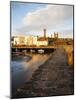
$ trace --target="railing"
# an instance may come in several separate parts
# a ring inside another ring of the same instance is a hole
[[[21,45],[15,45],[11,47],[14,48],[56,48],[56,46],[34,46],[36,45],[28,46],[23,45],[25,46]]]

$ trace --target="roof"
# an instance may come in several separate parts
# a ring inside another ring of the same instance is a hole
[[[48,39],[43,37],[41,37],[37,39],[39,40],[37,41],[47,41]]]

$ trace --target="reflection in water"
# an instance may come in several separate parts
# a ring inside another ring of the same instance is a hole
[[[32,55],[32,59],[31,59],[28,61],[27,62],[28,56],[26,57],[22,57],[22,61],[20,56],[20,61],[18,57],[18,60],[16,57],[15,60],[11,61],[11,70],[12,74],[11,72],[12,80],[12,90],[14,93],[17,89],[18,88],[23,85],[23,84],[31,78],[32,74],[38,67],[39,66],[45,62],[49,57],[49,55],[45,54],[40,55],[42,54],[30,54],[31,57]]]

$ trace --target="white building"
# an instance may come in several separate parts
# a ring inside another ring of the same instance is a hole
[[[37,38],[37,36],[14,36],[13,43],[12,41],[13,45],[24,45],[27,46],[25,45],[32,46],[47,46],[48,44],[48,39],[43,37]]]
[[[37,45],[38,40],[37,42],[37,36],[33,36],[33,45],[34,45],[38,46]]]
[[[13,44],[16,45],[25,45],[27,43],[27,39],[23,36],[14,36]]]
[[[40,37],[37,41],[37,46],[47,46],[48,44],[48,39],[43,37],[41,39]]]
[[[31,46],[32,44],[33,46],[33,37],[32,36],[28,36],[27,41],[27,45]]]

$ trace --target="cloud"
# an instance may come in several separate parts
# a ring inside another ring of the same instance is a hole
[[[19,32],[28,33],[26,32],[38,31],[43,30],[45,27],[48,31],[49,30],[57,28],[60,28],[58,27],[62,26],[66,27],[65,21],[66,22],[68,23],[68,19],[72,20],[71,21],[72,24],[73,19],[72,21],[73,17],[73,6],[69,6],[59,5],[49,5],[44,8],[39,9],[32,12],[27,13],[26,17],[25,15],[23,19],[22,18],[23,24],[23,26],[21,28],[17,29]]]

